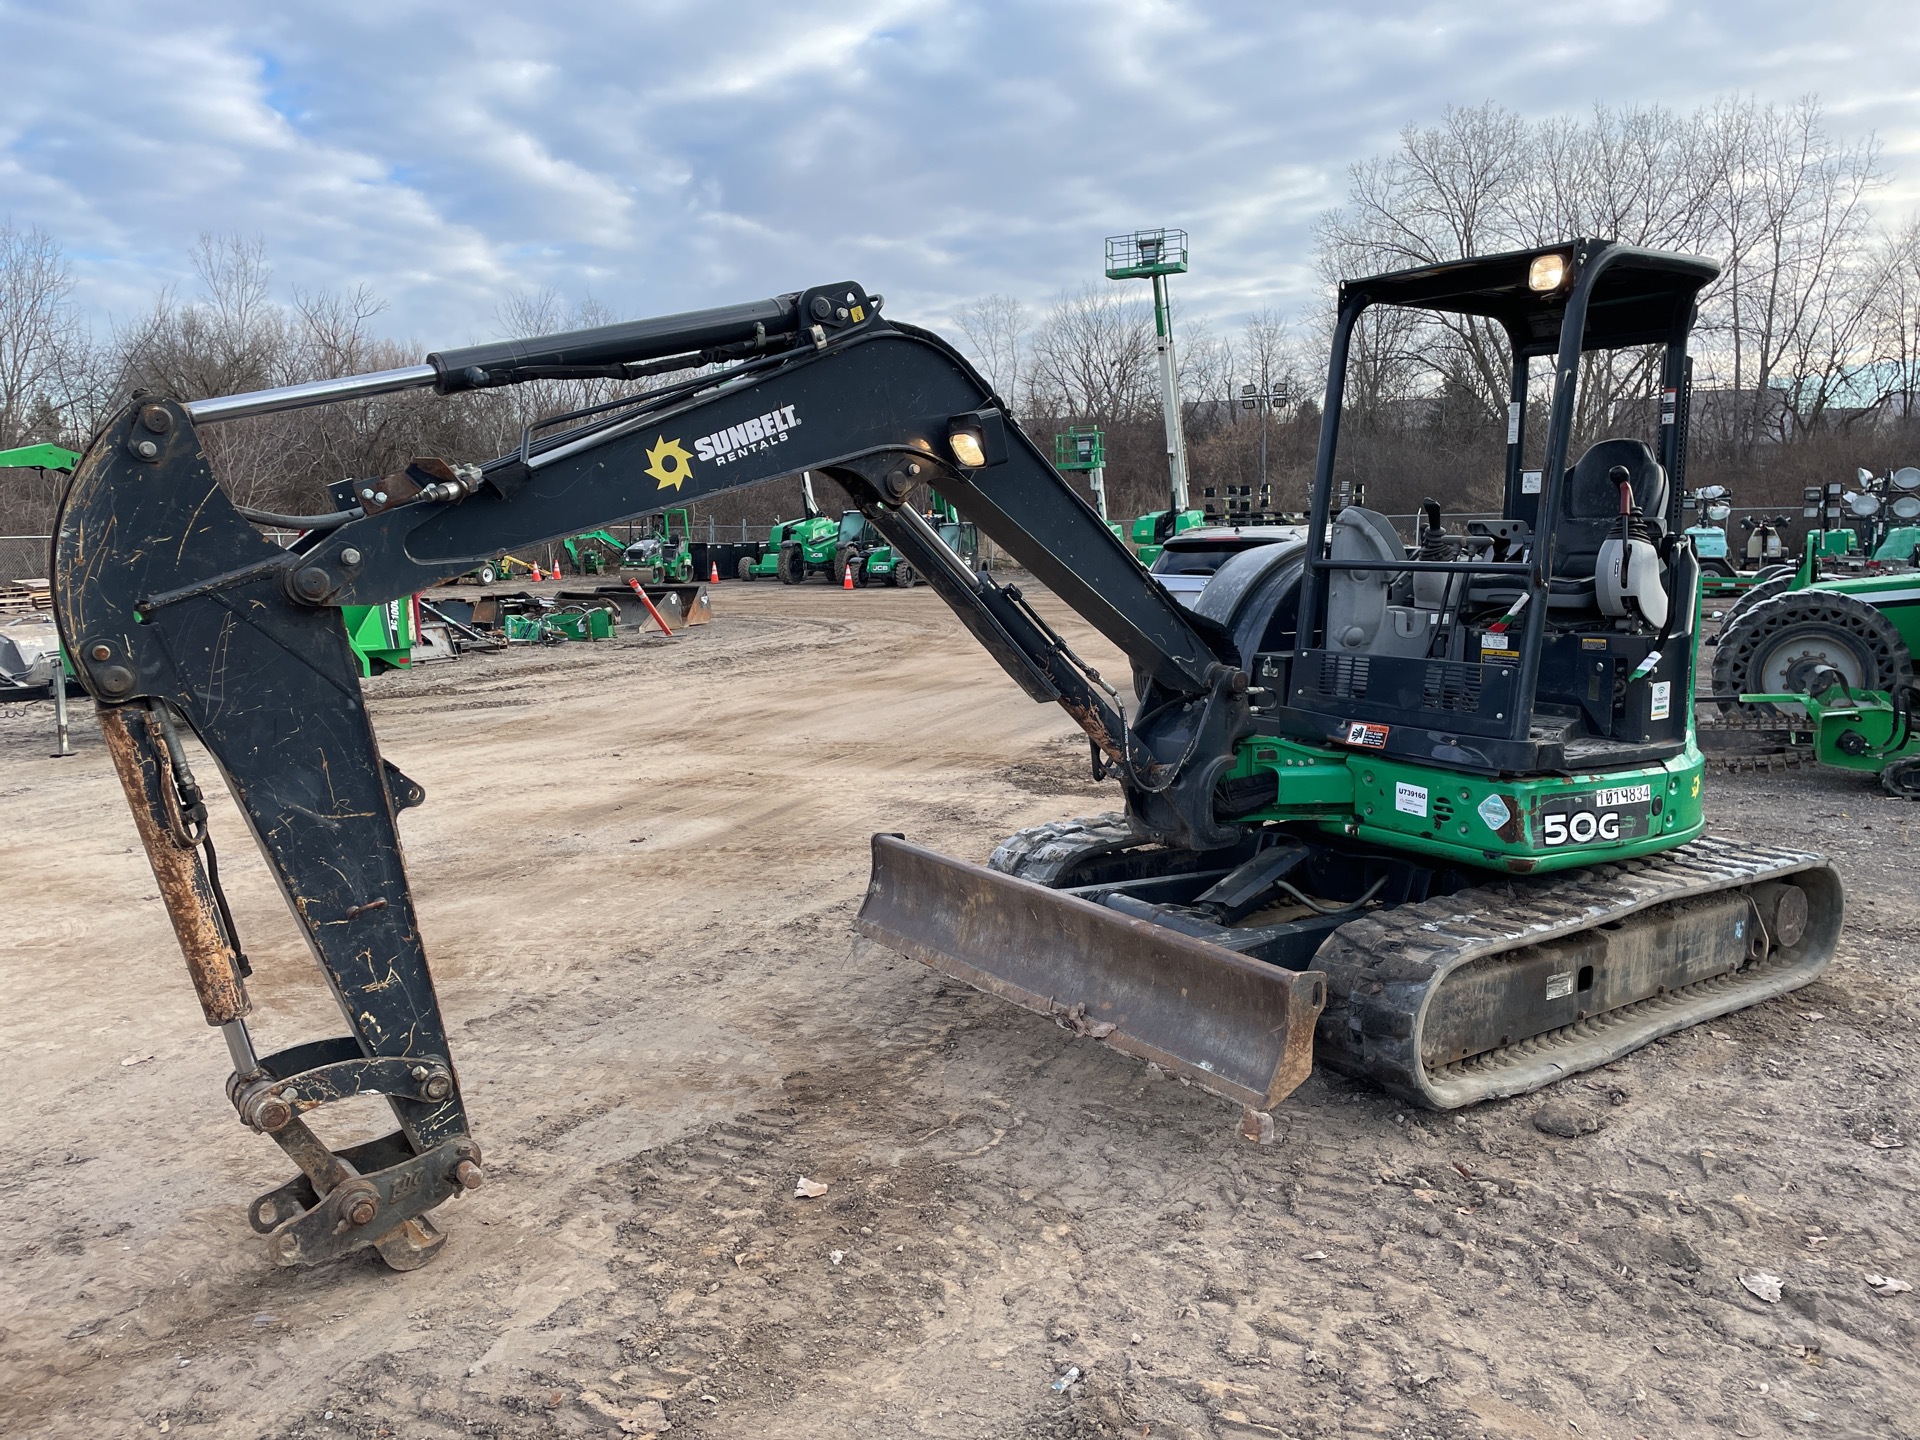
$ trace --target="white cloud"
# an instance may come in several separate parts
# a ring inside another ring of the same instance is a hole
[[[1400,126],[1490,98],[1530,115],[1648,101],[1686,108],[1737,90],[1784,101],[1817,90],[1850,132],[1881,128],[1900,204],[1920,185],[1920,131],[1911,124],[1920,54],[1907,8],[1872,0],[1823,13],[1776,0],[1685,6],[1652,0],[1568,9],[1510,0],[1363,5],[1147,0],[841,0],[806,5],[769,0],[503,10],[437,0],[356,0],[299,10],[188,0],[161,13],[127,0],[83,0],[0,9],[0,42],[33,79],[0,89],[0,214],[52,230],[75,256],[85,298],[102,315],[142,309],[162,283],[182,280],[193,236],[205,230],[262,234],[282,282],[306,287],[367,285],[390,301],[389,323],[431,345],[486,335],[504,292],[548,288],[628,314],[663,313],[851,276],[888,295],[892,313],[938,324],[954,305],[993,289],[1040,301],[1099,276],[1102,237],[1146,223],[1182,224],[1193,233],[1194,271],[1180,283],[1184,312],[1230,322],[1245,310],[1312,301],[1311,220],[1343,194],[1347,164],[1389,146]]]

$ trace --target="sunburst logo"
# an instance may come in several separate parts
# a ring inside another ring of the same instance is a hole
[[[647,450],[648,465],[644,472],[658,480],[658,488],[663,490],[670,486],[678,490],[691,475],[690,461],[692,457],[677,439],[669,440],[664,437],[658,437],[655,445]]]

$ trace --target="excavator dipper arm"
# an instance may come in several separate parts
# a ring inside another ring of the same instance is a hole
[[[55,560],[56,605],[63,638],[91,695],[209,1023],[223,1028],[235,1066],[228,1092],[242,1120],[280,1143],[302,1173],[255,1202],[251,1218],[278,1264],[309,1263],[369,1245],[397,1269],[425,1263],[442,1241],[427,1212],[483,1178],[405,875],[396,814],[425,797],[379,753],[337,607],[392,601],[504,552],[807,468],[833,475],[1031,697],[1061,703],[1119,775],[1139,837],[1200,850],[1234,837],[1214,816],[1213,791],[1247,725],[1246,682],[1225,639],[1176,607],[1015,426],[973,368],[933,335],[885,322],[860,287],[841,283],[745,306],[435,355],[408,370],[190,403],[136,398],[91,443],[63,498]],[[429,460],[355,486],[358,507],[326,518],[290,549],[271,544],[223,494],[197,439],[200,424],[349,397],[428,386],[442,393],[560,375],[634,376],[732,362],[729,367],[529,429],[518,451],[476,467]],[[246,1024],[248,963],[225,902],[183,731],[193,732],[221,770],[339,1003],[349,1034],[258,1056]],[[1132,729],[1114,693],[1011,588],[969,570],[906,502],[926,482],[1130,657],[1149,697]],[[399,1127],[388,1137],[335,1154],[306,1125],[307,1111],[357,1093],[385,1096]]]

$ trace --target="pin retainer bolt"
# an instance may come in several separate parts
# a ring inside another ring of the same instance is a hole
[[[293,1117],[292,1107],[281,1097],[269,1095],[255,1102],[252,1108],[252,1120],[255,1127],[263,1131],[274,1132],[287,1125]]]

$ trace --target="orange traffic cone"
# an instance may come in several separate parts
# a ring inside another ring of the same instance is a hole
[[[542,582],[544,578],[541,569],[535,564],[531,569],[532,580],[536,583]]]
[[[853,564],[849,561],[843,567],[843,590],[850,591],[855,589],[853,570]]]
[[[719,584],[720,578],[717,563],[717,559],[711,563],[710,584]]]

